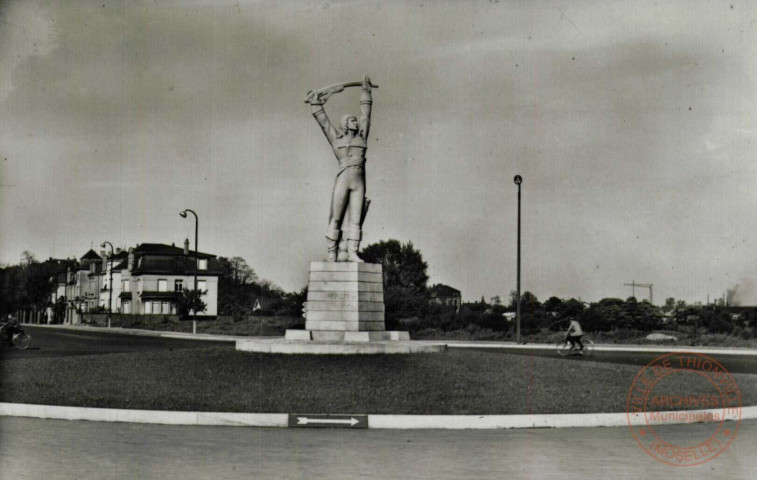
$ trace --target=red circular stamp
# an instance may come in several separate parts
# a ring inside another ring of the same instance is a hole
[[[741,395],[735,379],[719,362],[703,354],[688,352],[676,352],[660,356],[641,369],[634,379],[627,397],[627,414],[629,427],[637,443],[647,454],[664,463],[675,466],[694,466],[710,461],[722,453],[735,438],[741,419]]]

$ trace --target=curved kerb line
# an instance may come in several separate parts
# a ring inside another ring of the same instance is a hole
[[[28,404],[0,403],[0,416],[52,419],[180,425],[215,426],[288,427],[289,414],[281,413],[191,412],[74,407]],[[629,421],[638,425],[645,425],[643,416],[635,413],[630,419],[627,413],[613,413],[518,415],[415,415],[353,414],[367,417],[368,428],[377,429],[489,429],[544,428],[618,427],[628,426]],[[757,419],[757,406],[742,407],[742,419]],[[721,409],[689,411],[694,414],[704,414],[716,412]]]

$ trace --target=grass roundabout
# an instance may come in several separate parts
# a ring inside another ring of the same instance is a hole
[[[451,350],[441,354],[348,356],[336,355],[284,355],[249,353],[216,347],[212,348],[56,358],[19,359],[0,363],[0,402],[129,409],[266,413],[306,412],[315,413],[470,415],[624,412],[628,390],[639,370],[638,366],[485,352]],[[736,374],[744,405],[757,405],[757,383],[752,375]],[[670,387],[688,395],[697,394],[682,380]]]

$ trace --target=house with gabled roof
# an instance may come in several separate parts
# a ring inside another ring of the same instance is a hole
[[[142,315],[177,314],[177,300],[184,290],[194,288],[195,252],[189,250],[187,239],[183,249],[175,246],[157,243],[143,243],[127,250],[118,249],[112,257],[103,251],[99,254],[90,249],[78,261],[74,260],[66,273],[53,278],[51,297],[52,303],[63,297],[66,302],[65,323],[76,324],[81,321],[80,313],[90,312],[97,306],[107,309],[110,298],[113,312]],[[200,318],[211,318],[217,316],[218,292],[218,278],[221,272],[216,256],[208,253],[197,252],[197,288],[202,291],[202,299],[208,308],[196,315]]]
[[[120,268],[121,290],[119,296],[120,312],[127,314],[164,315],[177,313],[177,301],[185,289],[194,289],[195,264],[197,267],[197,288],[202,292],[202,299],[207,305],[205,312],[198,312],[197,317],[217,317],[218,289],[218,279],[221,269],[215,255],[201,252],[197,252],[197,262],[195,262],[195,252],[189,250],[187,239],[183,249],[175,246],[156,243],[139,244],[128,252],[125,268],[118,264],[116,268]]]
[[[74,308],[77,312],[86,312],[91,310],[97,306],[99,295],[100,284],[99,282],[102,257],[90,248],[80,259],[76,266],[69,271],[73,274],[69,281],[66,296],[70,303],[70,307]]]
[[[461,303],[461,292],[447,285],[441,284],[437,284],[432,286],[429,290],[431,301],[443,305],[452,306],[459,310]]]
[[[111,302],[112,312],[120,312],[121,308],[120,297],[122,284],[121,277],[121,272],[127,268],[128,251],[117,248],[113,255],[103,255],[103,264],[101,270],[101,278],[100,283],[102,286],[99,293],[99,306],[103,308],[107,311]],[[112,292],[110,291],[111,287],[111,274],[112,276]]]

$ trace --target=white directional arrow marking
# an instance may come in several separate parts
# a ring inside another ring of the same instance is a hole
[[[311,424],[319,424],[317,423],[326,424],[348,424],[351,426],[353,426],[360,422],[352,416],[350,419],[326,419],[318,418],[314,419],[306,417],[297,417],[297,425],[304,424],[302,425]]]

